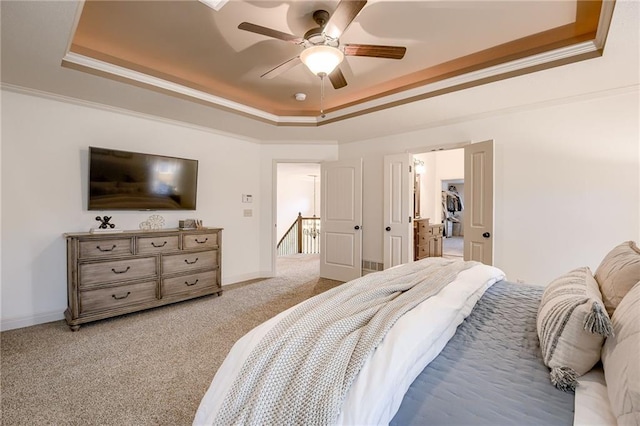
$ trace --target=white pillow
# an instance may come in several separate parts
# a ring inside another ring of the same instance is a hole
[[[618,305],[612,317],[612,322],[615,335],[606,339],[602,352],[602,359],[607,385],[607,390],[612,410],[617,419],[618,425],[640,425],[640,282],[627,293]]]
[[[551,370],[550,375],[552,383],[558,388],[565,391],[573,391],[577,383],[577,378],[587,372],[599,361],[604,338],[612,332],[612,326],[603,304],[598,284],[587,266],[573,270],[557,278],[546,287],[542,297],[537,316],[537,329],[544,362]]]
[[[600,287],[603,301],[609,315],[612,315],[620,302],[627,293],[636,283],[640,282],[640,250],[633,241],[626,241],[613,248],[604,258],[595,273],[595,277]]]

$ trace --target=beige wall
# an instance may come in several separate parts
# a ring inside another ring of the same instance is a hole
[[[256,276],[259,270],[260,245],[246,243],[260,236],[260,210],[256,207],[253,217],[243,218],[242,194],[258,194],[260,190],[260,145],[240,139],[153,119],[6,91],[2,91],[2,246],[2,329],[61,319],[67,303],[66,291],[65,232],[87,231],[96,225],[95,216],[106,214],[112,216],[112,222],[122,229],[135,229],[152,214],[163,215],[167,228],[176,228],[180,219],[196,217],[203,220],[205,226],[223,227],[224,253],[222,259],[222,279],[224,284]],[[86,211],[88,146],[94,146],[199,159],[197,211],[177,212],[106,212]]]
[[[544,285],[556,276],[574,267],[587,266],[595,269],[604,255],[615,245],[625,240],[640,239],[639,130],[639,89],[635,87],[576,101],[556,102],[484,118],[404,134],[340,145],[340,158],[362,157],[364,161],[363,259],[381,262],[383,257],[382,234],[382,168],[384,155],[402,152],[425,152],[434,147],[470,141],[495,140],[495,265],[503,269],[511,281],[517,280]]]

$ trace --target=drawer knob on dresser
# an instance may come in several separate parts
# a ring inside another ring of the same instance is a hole
[[[199,244],[203,244],[207,242],[208,240],[208,238],[206,238],[202,241],[201,241],[196,238],[195,241],[195,242]]]
[[[185,281],[185,284],[188,286],[192,286],[198,283],[199,279],[196,279],[195,282],[191,283],[190,283],[187,281]]]
[[[130,266],[126,266],[128,267],[124,270],[120,271],[116,271],[115,268],[113,268],[111,269],[113,273],[118,274],[122,274],[128,272],[130,270]]]
[[[190,262],[186,259],[184,259],[185,263],[190,264],[195,264],[198,260],[198,258],[196,258],[193,262]]]
[[[116,247],[116,245],[113,245],[109,248],[103,248],[99,245],[95,247],[102,252],[108,252],[113,251]]]
[[[130,294],[130,292],[127,292],[126,295],[122,296],[119,297],[114,294],[112,296],[115,300],[119,300],[127,298]]]
[[[165,246],[167,243],[167,241],[165,241],[161,244],[157,244],[156,246],[155,242],[151,242],[152,246],[156,248],[160,248]]]

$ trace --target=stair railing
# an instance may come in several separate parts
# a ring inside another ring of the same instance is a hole
[[[320,245],[320,218],[316,217],[302,217],[300,212],[297,217],[277,244],[277,255],[279,256],[304,253],[307,254],[319,253]]]

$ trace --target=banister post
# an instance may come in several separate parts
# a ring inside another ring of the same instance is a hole
[[[298,253],[302,253],[302,238],[303,234],[302,225],[302,218],[301,213],[300,211],[297,220],[297,235],[297,251]]]

